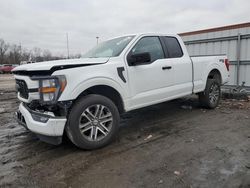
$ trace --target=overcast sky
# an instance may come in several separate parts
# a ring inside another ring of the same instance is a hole
[[[17,44],[21,43],[23,47],[30,49],[34,47],[38,47],[51,50],[54,54],[66,54],[66,32],[69,36],[70,53],[82,53],[92,47],[96,44],[96,36],[99,36],[101,41],[115,36],[141,32],[152,32],[177,33],[213,27],[246,22],[250,21],[250,0],[210,0],[206,1],[190,0],[125,0],[121,1],[117,0],[8,0],[0,0],[0,37],[8,42]]]

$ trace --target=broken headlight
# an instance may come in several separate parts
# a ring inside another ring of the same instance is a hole
[[[67,83],[66,78],[65,76],[51,76],[53,77],[49,77],[41,78],[39,80],[39,91],[41,100],[46,103],[47,102],[55,102],[59,97],[64,90],[66,86]]]

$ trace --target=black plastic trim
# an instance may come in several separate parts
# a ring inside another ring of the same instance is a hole
[[[164,41],[164,37],[166,36],[159,36],[159,37],[162,47],[165,57],[165,58],[169,58],[169,54],[168,50]]]
[[[38,134],[35,135],[42,141],[53,145],[58,145],[62,143],[62,136],[49,136]]]
[[[119,76],[124,83],[126,83],[126,80],[123,74],[123,71],[125,71],[125,68],[123,67],[117,67],[118,76]]]
[[[15,113],[15,117],[14,117],[17,121],[18,124],[22,126],[28,130],[24,117],[19,110],[16,112]]]
[[[27,82],[26,84],[25,80],[16,79],[16,89],[19,93],[22,98],[27,99],[29,98],[29,91],[27,86]]]
[[[59,116],[54,117],[46,114],[40,113],[31,109],[24,103],[23,102],[24,107],[32,114],[34,114],[38,116],[45,117],[49,119],[55,119],[66,118],[62,116],[59,117]]]
[[[172,66],[166,66],[162,67],[162,70],[167,70],[172,69]]]
[[[49,70],[32,71],[27,71],[23,70],[21,71],[13,71],[12,73],[16,75],[31,76],[37,75],[40,76],[48,76],[52,74],[53,73]]]
[[[25,71],[27,70],[19,71],[12,71],[12,73],[17,75],[34,76],[49,76],[53,74],[53,72],[57,71],[58,70],[68,69],[80,67],[91,66],[104,64],[108,62],[108,61],[104,63],[91,64],[93,63],[85,64],[79,64],[65,65],[61,65],[52,67],[50,70],[46,70],[32,71]]]
[[[39,92],[39,89],[37,88],[30,88],[32,89],[28,89],[29,94],[30,93]]]

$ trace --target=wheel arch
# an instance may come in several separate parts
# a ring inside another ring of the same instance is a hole
[[[86,89],[78,95],[78,97],[74,100],[76,100],[84,96],[91,94],[96,94],[104,96],[108,98],[112,101],[113,101],[116,106],[117,106],[119,113],[121,113],[125,112],[125,109],[123,100],[121,94],[114,88],[110,86],[101,84],[99,85],[95,85],[90,87]]]
[[[215,68],[211,70],[208,74],[207,79],[214,79],[218,80],[221,85],[222,83],[222,76],[220,71],[218,70],[220,69]]]
[[[105,77],[97,77],[95,78],[94,78],[79,82],[78,83],[76,79],[76,82],[68,85],[67,89],[67,85],[65,90],[62,94],[59,99],[59,101],[76,101],[80,97],[84,95],[92,93],[93,94],[101,94],[107,97],[113,101],[115,101],[115,103],[119,108],[119,112],[126,111],[127,111],[127,104],[126,100],[128,97],[128,92],[125,85],[122,85],[118,82],[113,79]],[[111,96],[114,94],[115,97]],[[74,82],[73,80],[70,82]],[[109,93],[106,92],[108,91]]]

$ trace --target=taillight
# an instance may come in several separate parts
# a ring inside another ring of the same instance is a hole
[[[227,59],[225,59],[224,62],[227,69],[228,72],[229,70],[229,60]]]

